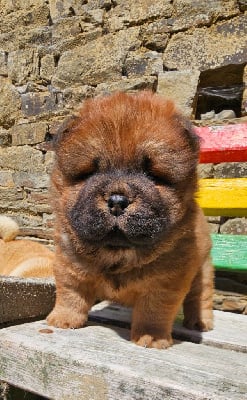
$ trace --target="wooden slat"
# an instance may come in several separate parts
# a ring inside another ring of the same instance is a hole
[[[201,150],[200,163],[207,163],[236,162],[247,161],[247,123],[240,124],[228,125],[217,126],[195,127],[196,132],[201,138]]]
[[[247,353],[247,317],[243,315],[222,312],[220,311],[214,311],[214,315],[215,325],[213,330],[209,332],[200,332],[187,329],[182,326],[183,315],[180,313],[177,318],[173,328],[173,337],[182,340],[190,341],[196,343],[201,343],[220,348],[225,348]],[[112,303],[105,301],[94,306],[90,312],[90,320],[93,321],[115,325],[119,327],[130,327],[132,313],[131,308],[123,307],[115,303]]]
[[[234,179],[200,179],[199,184],[199,191],[197,195],[198,201],[201,207],[203,208],[205,215],[210,216],[247,216],[247,178],[238,178]]]
[[[216,234],[212,234],[213,243],[212,254],[213,264],[217,270],[222,270],[247,271],[247,235],[236,235]]]
[[[73,330],[52,329],[52,333],[41,333],[48,327],[43,321],[1,329],[0,342],[1,353],[0,358],[0,379],[14,385],[56,400],[82,399],[87,400],[122,400],[137,399],[148,400],[152,399],[191,400],[247,400],[246,363],[246,353],[227,350],[204,345],[185,342],[175,344],[170,350],[161,350],[141,348],[129,342],[129,330],[110,326],[102,326],[90,325],[85,328]],[[224,328],[226,332],[229,324],[235,325],[236,332],[238,328],[236,322],[228,321]]]
[[[55,285],[53,279],[38,279],[30,278],[26,279],[13,277],[6,277],[0,276],[0,324],[4,323],[8,323],[21,320],[40,317],[41,318],[47,315],[51,310],[55,301]]]

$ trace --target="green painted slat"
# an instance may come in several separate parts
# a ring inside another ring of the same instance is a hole
[[[240,235],[212,234],[213,246],[211,253],[213,261],[213,264],[217,270],[226,270],[247,272],[247,235]]]

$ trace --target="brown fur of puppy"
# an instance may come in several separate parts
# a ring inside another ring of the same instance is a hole
[[[209,255],[211,244],[208,229],[204,217],[195,200],[197,185],[196,169],[199,151],[199,141],[188,122],[179,113],[172,102],[151,93],[143,92],[136,95],[118,94],[85,102],[78,115],[63,124],[55,139],[56,161],[52,176],[57,248],[56,253],[55,272],[57,295],[55,308],[47,318],[48,324],[63,328],[77,328],[83,326],[87,320],[89,309],[97,299],[107,299],[133,307],[131,338],[136,344],[147,347],[166,348],[172,344],[171,331],[175,316],[184,303],[184,324],[189,328],[205,331],[213,328],[212,302],[213,282],[213,270]]]
[[[8,217],[0,216],[0,240],[0,275],[12,276],[25,278],[30,277],[34,277],[38,278],[45,277],[49,277],[53,276],[53,271],[54,253],[43,245],[30,240],[15,240],[15,239],[19,232],[19,228],[15,221]]]

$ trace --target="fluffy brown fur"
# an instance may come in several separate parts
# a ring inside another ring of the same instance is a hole
[[[51,277],[53,274],[53,269],[54,253],[43,245],[30,240],[15,240],[15,238],[19,232],[19,228],[15,221],[8,217],[0,216],[0,240],[0,275],[6,275],[25,278],[30,277],[34,277],[38,278],[45,277]]]
[[[86,101],[77,116],[64,123],[57,135],[55,143],[56,161],[52,176],[57,248],[55,268],[57,295],[55,308],[47,318],[48,324],[64,328],[77,328],[83,326],[87,320],[89,309],[97,299],[108,299],[133,307],[131,338],[136,344],[147,347],[166,348],[172,344],[171,332],[173,323],[180,306],[184,303],[184,324],[191,329],[208,330],[213,327],[212,305],[213,271],[209,255],[211,244],[206,221],[194,198],[197,187],[196,171],[199,149],[199,141],[189,124],[177,111],[172,102],[147,92],[135,95],[119,94]]]

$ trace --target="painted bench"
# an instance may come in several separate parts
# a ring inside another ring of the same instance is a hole
[[[47,327],[45,321],[22,323],[31,318],[40,318],[48,314],[54,302],[55,289],[53,281],[10,278],[1,277],[0,282],[0,359],[0,398],[4,398],[5,385],[9,385],[9,396],[20,400],[26,398],[27,393],[16,393],[17,387],[29,392],[28,399],[33,392],[40,396],[32,399],[46,398],[50,399],[121,400],[149,399],[194,400],[247,400],[246,364],[247,360],[247,317],[243,315],[215,311],[215,328],[212,332],[201,333],[187,330],[181,326],[181,319],[179,315],[173,330],[175,345],[167,351],[140,348],[129,342],[131,310],[105,302],[95,305],[90,312],[88,327],[76,330],[64,330]],[[246,216],[246,178],[232,180],[226,179],[201,180],[198,200],[206,215],[239,216]],[[247,124],[228,127],[196,128],[202,139],[201,162],[247,161]],[[246,236],[213,234],[213,263],[217,269],[233,269],[237,271],[247,271],[247,245]]]
[[[198,200],[206,216],[243,217],[247,217],[247,178],[236,178],[232,179],[200,179],[199,186]],[[196,130],[201,139],[201,150],[200,163],[206,163],[239,162],[247,162],[247,122],[241,124],[205,127],[197,127]],[[247,271],[247,235],[238,235],[212,234],[213,243],[212,256],[214,267],[218,270]]]

